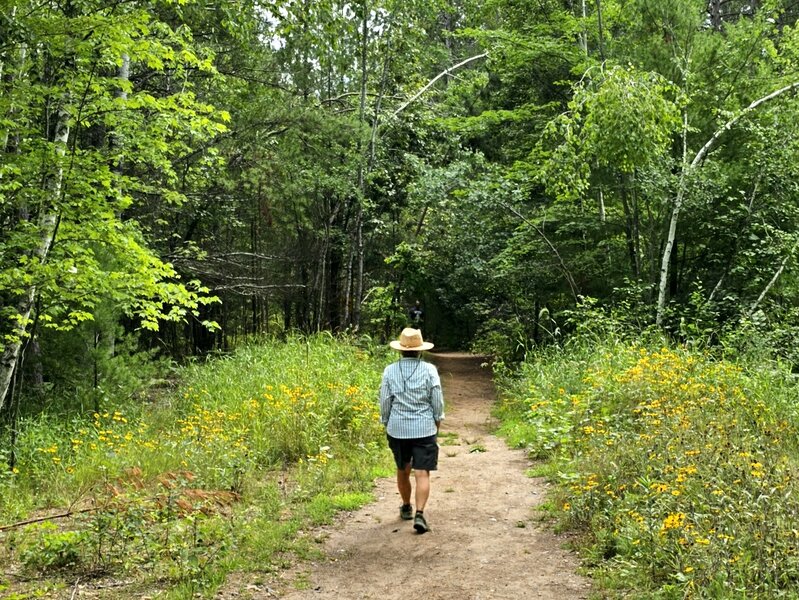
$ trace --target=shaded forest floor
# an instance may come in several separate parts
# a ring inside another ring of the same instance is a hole
[[[225,598],[284,598],[288,600],[323,599],[374,599],[387,600],[423,597],[431,600],[578,599],[590,596],[590,582],[576,574],[577,558],[563,549],[564,541],[538,520],[535,507],[545,500],[546,482],[525,476],[530,464],[523,451],[509,449],[504,442],[491,434],[490,410],[496,396],[488,370],[480,366],[480,358],[465,354],[445,353],[432,355],[441,375],[448,410],[439,441],[441,448],[439,470],[432,475],[431,498],[425,511],[433,531],[422,536],[415,533],[410,522],[399,520],[398,511],[400,501],[393,478],[377,481],[376,501],[354,513],[343,513],[334,525],[311,534],[324,539],[324,559],[299,564],[266,582],[233,581],[219,596]]]

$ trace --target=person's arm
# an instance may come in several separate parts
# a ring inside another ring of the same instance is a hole
[[[430,393],[430,400],[433,412],[433,417],[438,431],[441,421],[445,418],[444,411],[444,399],[439,376],[437,371],[434,366],[431,370]]]
[[[379,398],[380,414],[381,423],[385,426],[387,425],[390,416],[392,399],[390,388],[387,379],[386,373],[385,371],[381,382]]]

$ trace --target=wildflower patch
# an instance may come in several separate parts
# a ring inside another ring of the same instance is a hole
[[[557,502],[565,526],[591,532],[590,561],[620,587],[630,586],[643,595],[654,590],[678,590],[685,597],[716,597],[734,588],[748,597],[774,597],[792,590],[799,579],[799,539],[794,522],[799,510],[799,419],[791,401],[796,391],[789,379],[772,380],[742,367],[685,351],[666,349],[651,350],[630,345],[594,355],[590,360],[574,361],[573,357],[525,369],[526,377],[510,392],[501,412],[506,421],[505,431],[518,435],[519,429],[540,426],[526,441],[533,455],[550,458],[549,471],[560,484]]]

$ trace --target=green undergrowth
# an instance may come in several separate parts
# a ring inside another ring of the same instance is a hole
[[[317,541],[306,535],[308,528],[329,522],[338,511],[355,509],[370,500],[373,480],[389,472],[391,464],[383,443],[376,394],[385,356],[351,342],[321,336],[247,345],[231,355],[189,365],[179,373],[184,384],[155,403],[126,403],[87,415],[43,414],[20,423],[16,468],[0,470],[0,526],[39,520],[0,531],[0,564],[13,565],[14,578],[0,582],[6,593],[23,597],[79,579],[120,575],[165,592],[170,599],[212,594],[232,571],[268,571],[317,552]]]
[[[648,347],[637,343],[604,342],[574,345],[530,357],[516,378],[504,380],[503,399],[497,410],[503,436],[542,461],[536,471],[558,484],[549,504],[560,528],[576,532],[582,554],[604,595],[628,598],[795,598],[799,583],[799,418],[796,380],[776,364],[736,364],[698,352],[677,348]]]

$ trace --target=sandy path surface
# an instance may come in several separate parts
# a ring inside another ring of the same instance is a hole
[[[429,356],[439,367],[445,395],[446,417],[441,429],[439,470],[431,476],[431,496],[425,511],[432,531],[423,535],[416,534],[410,522],[399,520],[398,508],[401,503],[393,478],[377,482],[376,502],[346,516],[329,530],[324,561],[308,564],[300,575],[304,590],[292,589],[289,580],[260,597],[290,600],[332,599],[343,600],[379,599],[472,600],[578,599],[589,597],[589,581],[576,575],[577,559],[562,548],[564,542],[536,520],[535,507],[545,499],[546,482],[525,476],[529,463],[523,451],[508,449],[503,441],[490,434],[490,409],[496,395],[487,369],[480,367],[480,358],[465,354],[443,353]]]

